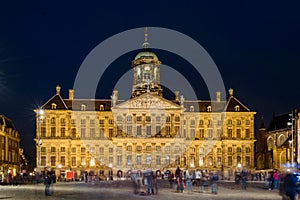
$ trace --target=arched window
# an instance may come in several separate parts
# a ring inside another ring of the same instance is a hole
[[[104,111],[104,107],[101,103],[100,107],[100,111]]]
[[[194,106],[190,106],[190,111],[193,112],[194,112]]]
[[[212,107],[211,106],[207,106],[207,112],[211,112],[212,111]]]
[[[57,108],[57,104],[53,103],[52,102],[51,109],[56,109]]]
[[[84,111],[86,110],[86,105],[84,104],[81,105],[81,110]]]

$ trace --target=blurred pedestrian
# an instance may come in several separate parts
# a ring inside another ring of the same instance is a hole
[[[273,175],[274,185],[273,183],[274,187],[272,188],[276,189],[280,188],[279,187],[280,174],[279,173],[276,169]]]
[[[192,174],[189,173],[188,169],[185,171],[184,178],[186,182],[186,189],[188,193],[191,193],[192,191],[192,177],[193,179]]]
[[[51,178],[49,173],[48,172],[45,176],[44,180],[45,190],[45,196],[51,196],[50,188],[51,182]]]
[[[217,173],[214,173],[212,176],[212,192],[213,194],[217,194],[217,188],[218,190],[217,186],[217,182],[219,179],[219,177]]]
[[[297,185],[297,179],[296,175],[291,172],[288,172],[285,177],[284,180],[284,191],[286,195],[291,199],[289,200],[295,200]]]

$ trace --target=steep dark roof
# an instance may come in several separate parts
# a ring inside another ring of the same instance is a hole
[[[5,116],[4,115],[0,115],[0,125],[3,125],[7,128],[11,128],[15,130],[16,130],[14,125],[12,121],[13,120],[11,120]]]
[[[288,127],[287,123],[289,122],[289,117],[290,119],[289,113],[285,113],[287,114],[282,114],[275,116],[274,115],[271,121],[266,130],[267,131],[273,131],[283,129],[287,129]]]
[[[75,100],[66,99],[65,102],[68,108],[68,109],[73,110],[81,110],[81,105],[85,105],[86,106],[86,110],[90,111],[95,110],[100,110],[100,105],[103,105],[104,109],[104,111],[111,111],[111,100],[109,99],[102,99],[98,100],[92,99],[73,99]],[[121,101],[117,102],[120,103]]]
[[[207,107],[211,105],[212,111],[217,112],[222,112],[224,109],[225,104],[226,106],[226,102],[224,101],[217,102],[215,101],[211,101],[207,100],[207,101],[196,100],[192,101],[191,100],[187,100],[184,102],[184,106],[186,109],[186,111],[190,111],[191,106],[195,107],[194,108],[194,112],[208,112]]]
[[[229,100],[228,100],[227,104],[224,109],[224,111],[229,112],[236,112],[235,107],[238,106],[239,106],[239,111],[242,112],[249,112],[250,110],[243,104],[233,96],[230,96]]]
[[[52,109],[52,104],[55,103],[56,105],[56,109],[59,110],[64,110],[68,109],[68,108],[65,103],[61,96],[59,95],[61,94],[55,94],[52,98],[45,103],[41,108],[44,109]]]

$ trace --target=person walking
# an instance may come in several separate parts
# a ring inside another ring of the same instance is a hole
[[[214,173],[212,176],[212,192],[213,194],[217,194],[217,182],[219,179],[219,177],[217,173]]]
[[[45,190],[45,196],[51,196],[50,188],[51,182],[51,178],[49,173],[48,172],[45,176],[44,180]]]
[[[278,189],[279,188],[279,184],[280,176],[279,172],[276,170],[273,175],[274,185],[274,189]]]
[[[184,178],[186,182],[186,189],[188,193],[191,193],[192,191],[192,176],[189,172],[188,169],[185,171]]]
[[[297,184],[297,179],[296,175],[291,172],[288,172],[285,177],[284,180],[284,191],[286,195],[291,199],[289,200],[295,200]]]

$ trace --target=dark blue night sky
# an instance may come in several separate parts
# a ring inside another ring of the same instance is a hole
[[[25,150],[27,154],[34,155],[35,116],[34,109],[42,105],[54,94],[56,84],[61,85],[63,94],[67,95],[67,89],[72,88],[78,70],[85,57],[96,46],[104,40],[113,35],[126,30],[146,26],[170,28],[183,33],[194,39],[206,49],[218,67],[225,83],[226,89],[234,88],[234,95],[252,110],[257,112],[257,123],[263,114],[267,123],[274,112],[279,114],[291,111],[293,107],[299,107],[300,95],[298,83],[300,68],[300,21],[299,2],[295,3],[284,1],[168,1],[108,1],[47,1],[15,1],[0,2],[0,109],[2,113],[12,119],[21,136],[21,145]],[[115,83],[114,79],[121,75],[129,69],[134,52],[117,60],[107,73],[109,78],[103,78],[101,83],[107,88],[98,98],[109,98]],[[182,71],[189,79],[198,92],[199,99],[205,99],[209,98],[204,84],[197,84],[202,82],[201,77]],[[183,66],[185,62],[165,52],[158,53],[160,60],[174,66]],[[120,62],[123,68],[120,69]]]

